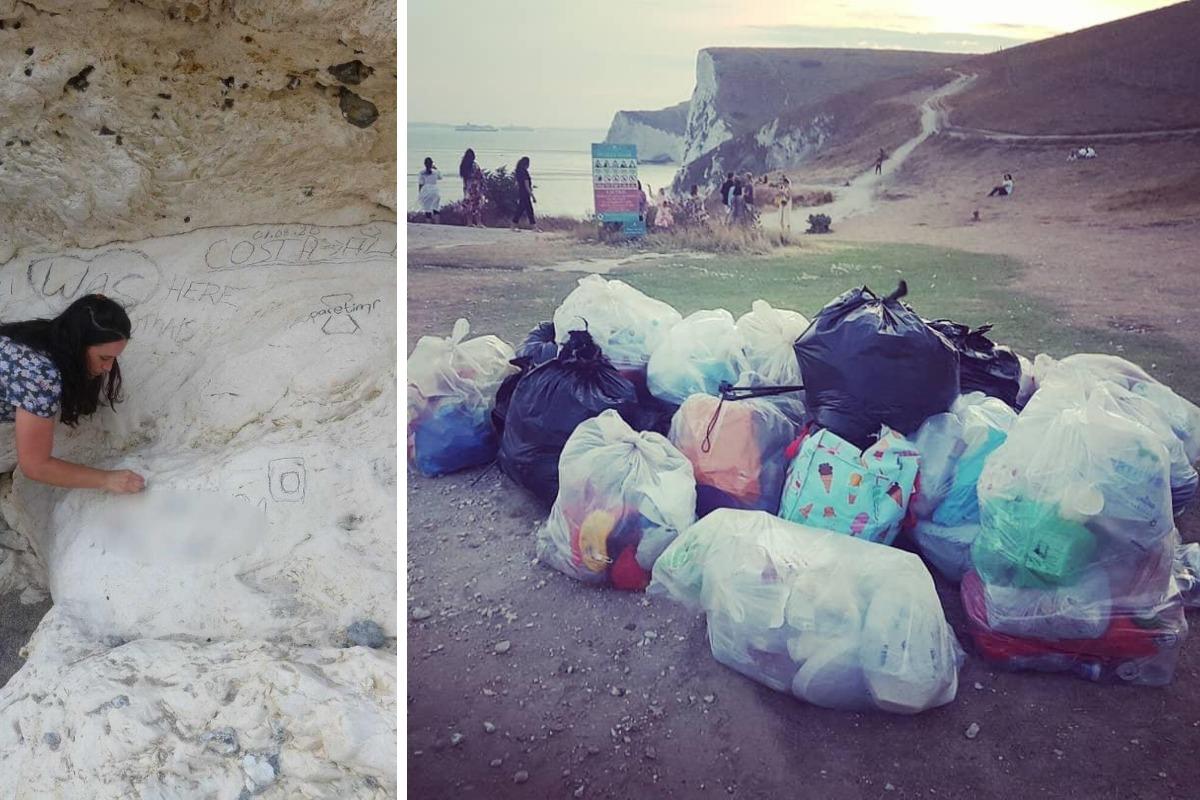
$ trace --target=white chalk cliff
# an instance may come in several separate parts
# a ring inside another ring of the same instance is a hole
[[[684,142],[683,136],[690,103],[684,102],[671,107],[655,111],[617,111],[606,135],[606,142],[636,145],[639,161],[643,163],[662,163],[679,162],[683,156]]]
[[[271,220],[339,225],[373,219],[395,221],[396,53],[396,5],[388,0],[333,0],[324,3],[277,0],[0,0],[0,263],[25,246],[92,246],[207,227]]]
[[[55,603],[26,647],[27,662],[0,692],[0,798],[246,797],[305,798],[383,798],[396,796],[396,560],[395,225],[371,223],[356,226],[264,225],[216,228],[95,248],[23,253],[0,266],[0,320],[54,314],[80,293],[100,291],[128,306],[134,335],[121,361],[127,400],[69,430],[59,426],[57,455],[107,468],[133,468],[148,477],[147,493],[135,497],[54,489],[17,476],[0,489],[0,513],[11,529],[0,533],[0,590],[49,591]]]

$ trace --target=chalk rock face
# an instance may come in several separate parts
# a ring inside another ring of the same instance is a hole
[[[887,82],[904,76],[939,71],[963,57],[951,54],[898,51],[808,48],[708,48],[698,52],[695,87],[689,104],[681,162],[683,166],[675,181],[677,190],[691,183],[713,183],[723,171],[762,170],[794,165],[813,155],[829,142],[838,117],[850,119],[878,98],[870,94],[855,94],[879,84],[884,95],[900,94],[912,88],[905,84],[886,89]],[[835,101],[845,97],[844,106]]]
[[[134,496],[59,490],[17,476],[0,489],[0,512],[23,544],[24,555],[5,550],[0,586],[33,578],[49,591],[55,603],[27,647],[28,661],[0,692],[5,723],[0,728],[0,797],[236,797],[241,796],[381,798],[395,795],[396,480],[395,225],[372,223],[358,226],[270,225],[217,228],[93,249],[19,256],[0,267],[0,320],[54,314],[80,294],[98,290],[126,305],[135,327],[121,361],[126,401],[56,434],[56,455],[100,467],[135,469],[148,478],[147,492]]]
[[[674,106],[656,111],[619,111],[613,118],[605,142],[636,145],[639,161],[645,163],[662,163],[679,162],[682,157],[684,142],[683,136],[686,125],[689,103],[685,102]]]
[[[334,0],[328,3],[263,0],[118,1],[0,0],[0,229],[0,262],[27,245],[97,246],[116,239],[129,240],[262,219],[334,224],[395,219],[395,4],[381,0]]]

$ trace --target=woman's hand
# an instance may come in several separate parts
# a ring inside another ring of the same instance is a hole
[[[106,472],[102,489],[106,491],[117,494],[129,494],[141,492],[145,485],[145,479],[139,474],[129,470],[114,470]]]

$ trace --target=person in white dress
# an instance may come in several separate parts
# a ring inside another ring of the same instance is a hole
[[[427,222],[436,222],[439,214],[440,202],[440,193],[438,186],[441,176],[431,157],[425,157],[424,162],[425,169],[418,175],[418,200]]]

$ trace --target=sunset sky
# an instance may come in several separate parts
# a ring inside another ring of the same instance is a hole
[[[662,108],[689,99],[694,86],[696,51],[713,46],[787,47],[865,47],[973,53],[987,52],[1075,30],[1172,4],[1153,0],[1017,0],[992,4],[916,0],[888,3],[853,0],[826,3],[789,0],[523,0],[410,0],[407,9],[407,108],[409,121],[605,128],[617,110]]]

